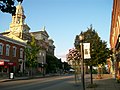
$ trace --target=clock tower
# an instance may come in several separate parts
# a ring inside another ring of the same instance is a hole
[[[10,23],[10,27],[9,32],[19,38],[24,40],[28,40],[30,39],[29,35],[30,37],[29,31],[30,29],[28,25],[26,23],[25,25],[25,20],[26,16],[24,15],[24,11],[22,6],[20,1],[16,7],[16,11],[15,15],[12,16],[12,22]]]

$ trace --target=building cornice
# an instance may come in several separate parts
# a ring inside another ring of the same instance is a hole
[[[19,45],[26,47],[27,44],[23,42],[18,41],[11,38],[5,37],[7,36],[0,35],[0,39],[5,41]]]

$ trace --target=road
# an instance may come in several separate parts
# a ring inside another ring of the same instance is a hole
[[[79,81],[77,85],[76,83],[75,85],[74,76],[68,75],[66,76],[57,76],[53,77],[41,78],[34,79],[24,80],[20,80],[14,81],[4,82],[0,83],[0,90],[80,90],[81,86],[80,87],[80,83]]]

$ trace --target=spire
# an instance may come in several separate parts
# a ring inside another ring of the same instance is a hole
[[[16,14],[19,14],[24,15],[24,11],[22,6],[20,1],[19,3],[18,1],[18,5],[16,7]]]
[[[18,1],[18,5],[16,7],[16,11],[15,15],[12,16],[12,24],[24,24],[25,18],[27,17],[25,17],[23,8],[20,1],[19,3]]]
[[[42,31],[46,31],[46,27],[44,26],[43,25]]]
[[[19,5],[21,5],[21,2],[18,2]]]
[[[15,15],[12,16],[12,21],[10,25],[10,29],[9,29],[11,33],[20,38],[23,38],[23,33],[28,33],[30,29],[28,25],[26,24],[25,23],[25,18],[26,18],[24,14],[24,10],[21,2],[18,2],[18,5],[16,7],[16,11]]]
[[[41,30],[43,34],[44,33],[47,37],[49,37],[48,32],[47,34],[46,27],[44,25]]]

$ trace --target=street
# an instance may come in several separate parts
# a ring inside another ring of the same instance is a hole
[[[66,75],[68,76],[57,76],[53,77],[41,78],[34,79],[24,80],[20,80],[14,81],[4,82],[0,83],[0,90],[69,90],[67,89],[72,90],[80,90],[81,87],[79,82],[76,86],[74,79],[74,76],[70,75]]]

